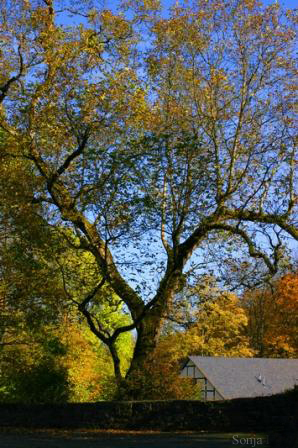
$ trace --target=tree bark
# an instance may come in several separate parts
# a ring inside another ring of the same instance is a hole
[[[114,372],[117,384],[120,385],[122,381],[122,377],[120,365],[120,359],[118,355],[117,350],[114,343],[110,343],[112,344],[108,344],[108,347],[112,357],[114,369]]]
[[[161,312],[154,311],[156,312],[150,312],[140,323],[136,328],[137,332],[137,339],[130,367],[127,373],[126,377],[128,378],[132,376],[135,372],[143,369],[146,361],[154,351],[156,347],[158,340],[160,332],[162,321],[162,316]]]
[[[146,311],[140,322],[136,325],[137,335],[137,339],[131,363],[125,379],[127,380],[128,384],[133,384],[133,380],[135,376],[142,374],[148,365],[157,345],[160,334],[163,319],[170,304],[179,285],[181,275],[183,267],[183,263],[176,264],[174,261],[172,256],[169,256],[167,270],[165,275],[152,302],[153,302],[152,308]],[[130,398],[137,399],[138,397],[138,391],[128,385],[129,388],[128,393]]]

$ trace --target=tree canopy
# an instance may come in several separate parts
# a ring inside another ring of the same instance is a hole
[[[88,262],[80,254],[88,252],[96,266],[97,278],[75,298],[78,308],[85,316],[93,333],[110,348],[119,384],[122,376],[116,341],[122,333],[135,329],[137,336],[133,358],[126,377],[134,376],[154,350],[164,317],[184,283],[186,276],[214,269],[214,261],[227,252],[243,270],[252,261],[251,269],[263,276],[276,274],[288,237],[298,240],[295,170],[294,84],[296,65],[294,50],[296,36],[294,11],[285,11],[276,3],[266,6],[254,0],[216,1],[198,1],[190,7],[187,2],[174,6],[164,15],[158,1],[129,1],[121,3],[119,11],[98,8],[91,0],[73,5],[66,0],[1,0],[0,122],[1,132],[1,182],[9,186],[3,200],[31,219],[25,220],[27,232],[37,222],[42,222],[45,229],[64,228],[61,234],[88,268]],[[95,298],[99,296],[103,307],[109,294],[99,292],[108,290],[130,316],[127,322],[103,330],[100,320],[90,314]],[[6,204],[2,216],[18,222]]]
[[[290,357],[297,358],[298,354],[298,339],[297,335],[298,315],[298,277],[297,272],[292,272],[284,275],[274,281],[271,285],[246,292],[244,299],[244,304],[247,311],[248,321],[248,333],[250,337],[252,346],[256,351],[258,356],[267,357]]]

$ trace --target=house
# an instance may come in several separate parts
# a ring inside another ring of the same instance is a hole
[[[209,401],[238,398],[243,397],[252,397],[276,394],[292,388],[298,384],[298,359],[256,358],[236,358],[216,357],[190,356],[181,371],[180,377],[184,377],[193,378],[194,382],[201,384],[202,398],[205,401]]]

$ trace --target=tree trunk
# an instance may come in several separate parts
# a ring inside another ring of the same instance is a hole
[[[133,375],[133,372],[144,368],[144,364],[148,359],[153,352],[156,347],[158,340],[160,332],[162,319],[161,315],[155,314],[150,314],[137,326],[137,339],[131,364],[126,376],[128,378]]]
[[[118,355],[117,350],[114,343],[110,343],[112,344],[108,344],[108,347],[112,357],[114,369],[114,372],[117,384],[120,385],[122,382],[122,377],[120,363],[120,359]]]
[[[137,339],[131,363],[128,371],[125,377],[120,384],[116,398],[122,400],[137,400],[144,395],[143,394],[142,386],[144,373],[149,363],[156,347],[161,327],[162,317],[156,313],[151,315],[151,313],[145,317],[137,327]]]
[[[158,341],[161,329],[162,321],[166,311],[173,298],[175,293],[179,286],[181,278],[181,274],[183,267],[182,261],[179,266],[174,266],[173,260],[169,259],[168,262],[167,273],[161,282],[154,300],[155,302],[151,309],[144,316],[136,328],[137,332],[137,339],[131,364],[125,378],[128,389],[130,399],[138,399],[138,386],[134,387],[134,384],[138,385],[138,381],[134,380],[138,378],[138,375],[142,375],[150,362]]]

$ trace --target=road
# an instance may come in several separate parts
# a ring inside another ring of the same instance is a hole
[[[3,431],[0,432],[0,448],[120,448],[145,448],[149,447],[160,448],[233,448],[246,446],[250,448],[255,446],[264,448],[268,446],[266,442],[265,436],[253,434],[226,434],[204,433],[151,433],[115,432],[81,431],[31,431],[13,430]]]

